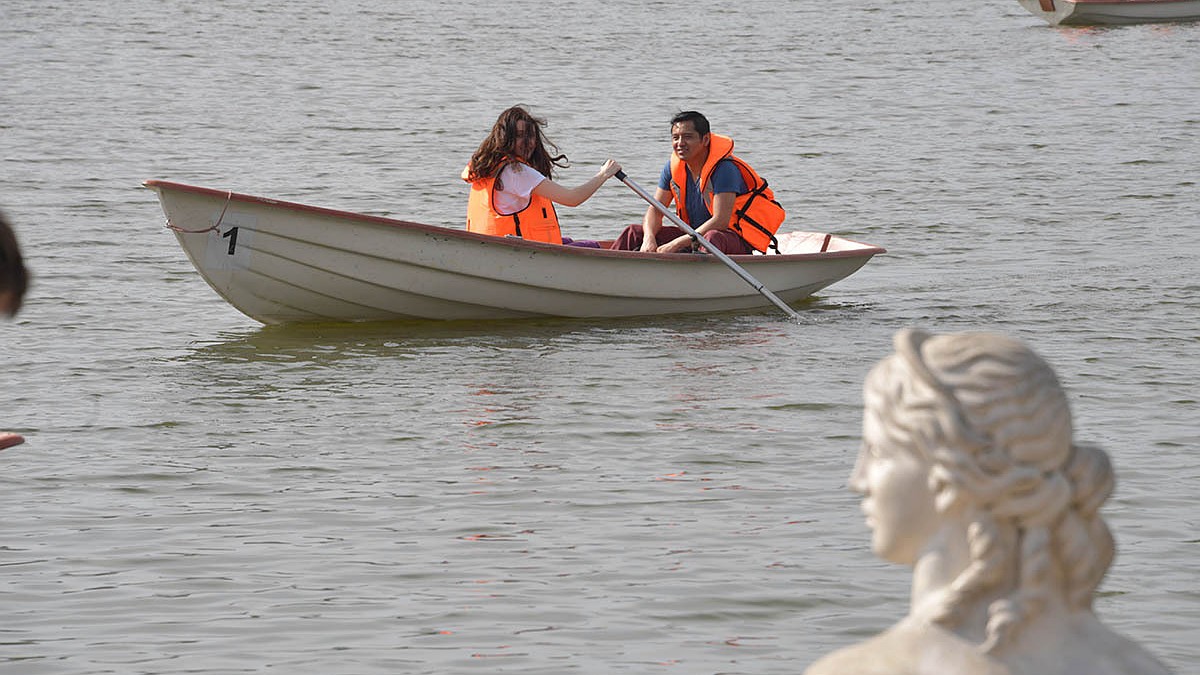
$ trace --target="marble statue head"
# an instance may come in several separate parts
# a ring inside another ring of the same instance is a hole
[[[989,605],[984,652],[999,650],[1040,610],[1048,596],[1060,591],[1070,609],[1090,609],[1092,596],[1114,557],[1114,541],[1097,510],[1113,490],[1113,474],[1106,454],[1097,448],[1073,445],[1071,416],[1066,396],[1051,367],[1021,342],[1003,335],[976,333],[937,336],[908,329],[895,335],[895,353],[876,365],[864,384],[864,447],[850,483],[857,490],[870,478],[874,457],[903,454],[921,469],[916,490],[926,491],[930,500],[896,500],[922,503],[928,511],[895,528],[880,515],[872,518],[875,553],[888,560],[913,564],[922,533],[950,513],[965,521],[969,562],[942,596],[933,620],[952,627],[972,598],[996,597]]]
[[[895,334],[895,351],[873,367],[864,384],[863,444],[849,483],[860,494],[875,553],[886,560],[914,567],[911,613],[890,630],[865,643],[836,652],[815,664],[809,673],[860,672],[1034,673],[1039,672],[1086,673],[1100,662],[1117,665],[1102,672],[1157,673],[1167,672],[1139,647],[1102,626],[1092,613],[1092,598],[1114,558],[1114,541],[1098,510],[1114,489],[1110,460],[1101,449],[1073,442],[1072,416],[1065,392],[1050,366],[1023,343],[1008,336],[986,333],[936,335],[910,329]],[[943,667],[927,667],[941,658]]]

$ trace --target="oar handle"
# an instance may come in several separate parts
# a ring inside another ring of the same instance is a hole
[[[688,234],[705,249],[719,259],[744,280],[791,318],[796,319],[800,318],[798,314],[772,292],[735,262],[726,254],[708,240],[698,234],[696,230],[647,192],[633,180],[628,178],[622,169],[613,175],[620,180],[677,226]]]

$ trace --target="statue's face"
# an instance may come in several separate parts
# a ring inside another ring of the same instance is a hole
[[[850,488],[863,495],[861,507],[872,534],[872,547],[876,555],[888,561],[910,565],[914,564],[938,528],[938,518],[933,493],[929,486],[929,465],[904,448],[892,447],[882,429],[877,415],[868,407],[864,415],[863,445],[850,479]]]

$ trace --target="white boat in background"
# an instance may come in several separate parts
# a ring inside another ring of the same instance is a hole
[[[1040,17],[1053,26],[1062,25],[1101,25],[1200,20],[1200,0],[1018,0],[1020,4],[1033,14]]]
[[[767,298],[713,256],[704,254],[653,254],[545,244],[512,237],[499,238],[453,229],[317,207],[152,179],[144,184],[158,194],[169,227],[200,274],[219,295],[247,316],[267,324],[330,321],[500,319],[535,317],[625,317],[762,309],[772,306]],[[730,256],[786,303],[795,303],[855,272],[884,249],[821,233],[792,233],[779,236],[782,254]]]

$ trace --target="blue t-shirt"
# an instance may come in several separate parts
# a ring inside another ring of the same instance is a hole
[[[715,167],[709,180],[714,193],[732,192],[739,195],[746,193],[748,189],[738,168],[730,160],[721,160]],[[690,227],[699,227],[712,216],[698,189],[697,180],[692,174],[690,169],[686,169],[687,175],[685,194],[685,204]],[[671,189],[671,165],[669,159],[661,173],[658,187],[667,190]]]

